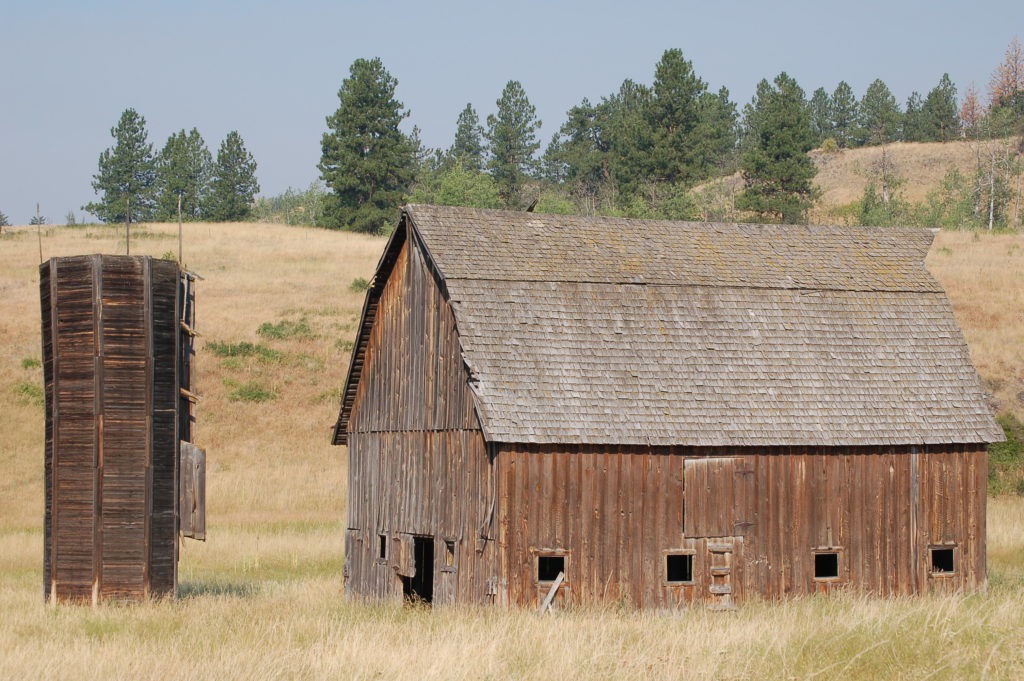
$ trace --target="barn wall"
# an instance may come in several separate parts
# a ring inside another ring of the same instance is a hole
[[[493,575],[493,542],[480,539],[489,533],[488,514],[493,499],[492,465],[476,418],[466,370],[462,361],[453,315],[423,256],[406,241],[378,301],[347,434],[349,461],[349,516],[346,543],[346,590],[349,595],[401,600],[404,578],[410,578],[414,536],[429,537],[433,545],[433,599],[435,604],[487,601],[489,580]],[[454,565],[446,565],[446,541],[454,543]],[[380,536],[387,546],[381,559]]]
[[[985,587],[985,487],[987,464],[983,447],[918,448],[837,450],[738,450],[614,447],[501,445],[497,455],[501,569],[511,602],[534,606],[551,585],[538,580],[538,556],[565,554],[566,581],[556,600],[578,602],[626,600],[642,607],[669,607],[692,600],[728,607],[754,593],[773,598],[850,587],[882,595]],[[692,556],[692,579],[684,583],[666,581],[666,553]],[[929,548],[954,547],[955,571],[932,575]],[[815,579],[815,551],[835,555],[839,575],[832,579]]]
[[[176,585],[177,545],[178,375],[179,329],[178,302],[180,274],[175,263],[117,256],[80,256],[53,259],[41,266],[42,331],[46,404],[44,589],[47,596],[63,600],[137,599],[149,595],[172,594]]]

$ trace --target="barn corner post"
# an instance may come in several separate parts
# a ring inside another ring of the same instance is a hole
[[[182,340],[179,281],[182,275],[175,263],[139,256],[94,255],[53,258],[39,267],[46,415],[44,454],[44,598],[52,603],[67,601],[97,604],[109,600],[137,600],[176,594],[177,582],[179,418],[178,407]]]

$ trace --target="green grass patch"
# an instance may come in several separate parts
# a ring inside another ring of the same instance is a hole
[[[1006,442],[990,444],[989,449],[989,493],[993,495],[1006,494],[1024,495],[1024,424],[1012,413],[1005,412],[996,417],[1006,436]]]
[[[24,381],[16,382],[11,388],[11,390],[17,402],[24,405],[42,407],[45,401],[43,388],[35,383]]]
[[[360,293],[365,291],[369,288],[370,284],[368,280],[362,277],[358,277],[353,279],[349,287],[352,292],[356,293]]]
[[[282,320],[276,324],[269,322],[262,323],[256,333],[265,338],[277,340],[295,339],[308,340],[314,338],[315,334],[309,325],[305,317],[297,321],[287,320]]]
[[[265,362],[274,363],[280,362],[284,357],[284,353],[260,344],[255,344],[243,341],[236,343],[221,341],[208,341],[204,348],[218,357],[227,358],[255,358]]]
[[[231,389],[228,395],[228,400],[234,402],[243,402],[260,403],[275,400],[280,396],[275,390],[268,388],[259,382],[253,381],[242,383],[228,379],[223,380],[225,386]]]
[[[27,357],[22,359],[20,365],[22,369],[28,370],[41,368],[41,362],[39,359],[32,357]]]
[[[339,350],[345,352],[350,352],[354,347],[354,341],[347,339],[338,339],[335,343],[335,347]]]

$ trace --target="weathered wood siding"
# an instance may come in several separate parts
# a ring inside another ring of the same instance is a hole
[[[721,449],[500,445],[497,455],[501,568],[510,602],[534,606],[546,590],[537,578],[537,556],[565,554],[566,581],[559,602],[629,601],[643,607],[669,607],[694,600],[725,606],[754,594],[774,598],[851,587],[882,595],[985,588],[985,486],[988,464],[983,446],[829,449]],[[692,580],[667,582],[666,554],[692,555]],[[929,550],[935,546],[955,549],[955,571],[933,575]],[[838,571],[836,578],[815,578],[815,552],[835,553]]]
[[[151,259],[96,255],[52,259],[40,267],[43,349],[46,405],[44,590],[47,597],[65,600],[131,599],[173,593],[176,585],[177,537],[179,291],[180,273],[175,263]]]
[[[351,595],[393,599],[402,598],[402,576],[409,577],[409,552],[413,536],[430,537],[434,543],[433,603],[482,602],[488,598],[488,581],[493,575],[493,542],[480,539],[488,534],[493,494],[492,467],[474,409],[466,368],[462,361],[453,313],[421,253],[407,241],[402,247],[378,302],[371,303],[375,317],[347,432],[349,459],[349,515],[346,545],[346,589]],[[446,565],[446,541],[455,543],[455,565]],[[385,559],[380,558],[381,535],[386,539]]]

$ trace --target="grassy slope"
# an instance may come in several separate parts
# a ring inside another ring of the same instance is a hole
[[[42,411],[18,386],[39,386],[42,371],[30,361],[39,358],[38,247],[34,230],[17,229],[0,237],[0,404],[4,435],[0,456],[0,678],[224,678],[556,678],[807,678],[816,672],[850,678],[1020,678],[1024,672],[1024,500],[993,499],[989,524],[990,590],[987,595],[878,601],[853,597],[802,600],[771,607],[754,603],[735,613],[714,615],[697,610],[663,616],[611,610],[539,618],[531,614],[457,610],[429,615],[422,612],[344,603],[340,597],[345,490],[344,450],[327,444],[348,359],[344,341],[353,339],[362,296],[348,291],[353,278],[371,276],[384,241],[310,229],[246,225],[186,225],[186,262],[201,275],[197,320],[200,331],[198,441],[209,450],[209,542],[183,542],[180,569],[183,597],[177,601],[125,607],[47,609],[41,604]],[[940,233],[928,264],[947,287],[981,373],[1003,407],[1021,413],[1019,392],[1024,391],[1024,237]],[[44,256],[124,251],[119,228],[44,229]],[[203,345],[212,341],[260,343],[283,354],[278,359],[218,358]],[[133,252],[157,255],[177,249],[174,227],[150,226],[132,244]],[[306,321],[314,337],[271,340],[255,333],[263,322]],[[278,399],[262,403],[230,402],[232,386],[252,382],[277,391]]]

